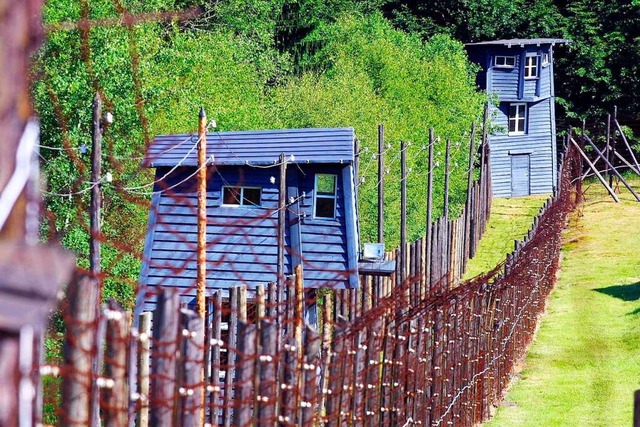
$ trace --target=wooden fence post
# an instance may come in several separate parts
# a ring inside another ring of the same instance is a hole
[[[91,388],[95,386],[92,374],[93,350],[95,346],[96,336],[95,332],[99,290],[96,279],[84,275],[75,277],[68,290],[69,312],[72,317],[71,321],[67,326],[67,337],[65,341],[64,358],[64,364],[68,369],[68,374],[63,377],[61,399],[63,415],[60,420],[61,425],[89,425]]]
[[[140,315],[139,337],[140,343],[140,349],[138,361],[138,382],[140,401],[140,408],[138,416],[138,427],[149,427],[149,407],[150,385],[150,364],[151,360],[150,353],[151,324],[152,316],[152,312],[145,312]]]
[[[473,237],[471,233],[471,219],[474,215],[472,201],[474,164],[475,150],[475,143],[476,125],[473,121],[471,132],[468,168],[467,185],[467,195],[465,211],[465,231],[463,237],[463,243],[464,250],[463,263],[466,267],[466,260],[472,256],[471,248]]]
[[[248,324],[244,321],[238,322],[238,335],[237,370],[237,376],[234,389],[234,426],[241,427],[247,427],[251,425],[253,407],[252,390],[254,382],[255,370],[255,361],[257,354],[256,348],[257,328],[255,324]]]
[[[303,395],[301,404],[302,408],[301,426],[313,427],[315,419],[314,415],[317,408],[318,374],[320,359],[320,354],[321,340],[319,334],[312,328],[306,325],[306,343],[304,349],[303,369],[302,373]]]
[[[230,306],[231,310],[228,323],[227,365],[225,371],[225,382],[224,386],[222,423],[224,427],[230,427],[232,424],[233,387],[236,376],[236,367],[235,365],[237,352],[238,316],[237,310],[240,298],[240,292],[239,287],[232,287],[230,290]]]
[[[150,424],[155,427],[172,427],[174,418],[173,408],[176,397],[176,369],[177,365],[180,297],[175,289],[165,288],[158,296],[158,303],[154,317],[153,339],[153,361],[150,394],[149,398],[150,410]]]
[[[204,425],[204,383],[203,379],[204,345],[204,319],[200,317],[197,313],[188,310],[184,312],[184,321],[186,328],[183,335],[184,341],[183,349],[184,355],[184,368],[183,385],[186,396],[184,399],[182,418],[182,426],[187,427],[191,426],[195,427]]]
[[[209,411],[209,420],[212,424],[219,425],[219,416],[220,404],[219,400],[221,392],[220,371],[221,373],[221,348],[223,344],[221,338],[222,316],[222,304],[220,292],[218,291],[211,296],[210,310],[211,322],[210,342],[206,344],[211,345],[210,358],[206,362],[211,364],[210,373],[211,377],[210,380],[211,386],[210,390]]]
[[[329,368],[331,359],[332,341],[331,314],[333,310],[332,298],[330,293],[326,293],[324,296],[322,326],[322,343],[323,363],[324,369],[322,373],[322,380],[321,385],[322,395],[320,407],[325,408],[327,404],[327,392],[329,385]]]
[[[105,427],[122,427],[126,425],[127,415],[128,392],[126,380],[127,356],[127,350],[129,342],[129,323],[127,317],[123,311],[114,300],[110,300],[105,314],[107,319],[106,343],[107,347],[105,360],[107,377],[113,381],[113,385],[110,389],[105,391],[106,397],[105,412]]]
[[[295,426],[299,425],[296,417],[298,413],[298,404],[300,396],[298,387],[299,361],[299,350],[296,346],[296,340],[292,337],[284,339],[282,362],[282,380],[280,398],[281,403],[280,408],[282,419],[282,425],[289,426]]]
[[[430,291],[432,283],[431,279],[432,265],[432,233],[433,199],[433,156],[435,139],[434,138],[434,132],[433,128],[429,128],[428,169],[427,198],[426,228],[425,247],[426,268],[425,275],[427,293]]]
[[[342,356],[344,356],[343,351],[345,343],[344,332],[337,330],[334,333],[332,345],[330,351],[332,353],[325,357],[330,361],[324,365],[325,370],[329,371],[324,373],[327,378],[326,384],[327,388],[323,389],[323,393],[327,395],[326,400],[326,422],[330,425],[340,425],[341,416],[340,411],[340,400],[343,394],[342,384],[343,374],[342,376],[343,364]]]
[[[302,265],[298,264],[295,268],[295,290],[294,294],[295,308],[295,313],[294,317],[295,321],[295,328],[294,333],[296,344],[300,354],[302,350],[303,341],[302,337],[304,320],[304,293],[303,274]]]
[[[384,127],[381,123],[378,127],[378,199],[378,243],[384,243],[384,178],[385,174],[384,165]]]
[[[400,233],[401,235],[399,269],[400,275],[399,280],[401,288],[408,299],[408,289],[406,281],[407,275],[407,237],[406,233],[407,221],[406,214],[407,194],[407,176],[406,153],[408,145],[405,141],[401,141],[401,216]]]
[[[279,182],[278,205],[278,215],[277,238],[278,249],[277,254],[277,277],[279,301],[282,304],[284,293],[285,279],[284,275],[285,259],[285,232],[286,226],[285,222],[286,218],[286,180],[287,162],[285,153],[281,153],[279,159]]]
[[[256,418],[258,425],[263,427],[274,426],[276,422],[276,414],[279,390],[276,386],[277,372],[277,352],[280,328],[277,324],[272,321],[263,320],[260,327],[261,343],[262,349],[259,358],[260,363],[259,374],[258,400]]]

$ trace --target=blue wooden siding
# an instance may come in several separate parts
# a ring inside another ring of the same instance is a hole
[[[301,227],[302,253],[305,283],[305,287],[332,287],[342,288],[349,287],[349,276],[356,272],[349,265],[349,257],[353,254],[350,250],[347,232],[347,224],[352,224],[347,216],[344,187],[351,184],[343,181],[342,172],[345,167],[350,168],[352,166],[329,165],[310,166],[301,167],[300,191],[305,193],[306,197],[302,199],[299,208],[302,214]],[[323,219],[313,218],[313,202],[315,179],[315,173],[335,174],[337,179],[336,219]]]
[[[277,280],[278,168],[220,167],[209,175],[207,190],[207,289],[223,289],[242,284],[252,288],[260,284],[264,285]],[[355,221],[345,203],[345,188],[351,188],[353,183],[344,181],[345,171],[352,171],[352,165],[299,165],[289,167],[288,180],[297,181],[299,196],[295,209],[298,215],[292,215],[293,206],[288,211],[285,243],[288,249],[285,259],[285,274],[292,274],[292,257],[300,256],[303,265],[305,286],[341,288],[357,286],[357,240],[351,241],[356,234]],[[172,189],[153,197],[141,284],[152,287],[167,286],[178,288],[184,296],[194,296],[197,274],[197,210],[196,177],[184,181],[195,169],[181,166],[155,188],[156,192],[166,187]],[[313,219],[314,178],[316,173],[328,173],[337,175],[336,219]],[[222,205],[222,186],[258,187],[262,188],[260,208]],[[300,230],[302,253],[292,253],[292,225],[297,225]],[[166,174],[170,168],[165,167],[157,169],[156,180]],[[155,297],[146,300],[146,309],[153,308]]]
[[[550,98],[544,100],[527,104],[527,132],[523,135],[508,135],[508,103],[503,103],[497,108],[493,108],[493,123],[503,130],[490,135],[492,185],[494,194],[499,197],[512,197],[511,176],[511,156],[521,154],[529,154],[531,165],[530,184],[531,194],[542,194],[551,192],[553,188],[553,170],[555,166],[553,155],[554,138],[552,136]]]
[[[489,136],[489,142],[491,149],[491,163],[492,181],[494,196],[509,197],[513,194],[511,168],[513,156],[528,155],[530,162],[530,190],[532,194],[548,193],[552,191],[557,179],[556,163],[555,120],[553,72],[553,45],[558,44],[568,44],[568,39],[521,39],[499,40],[466,44],[470,59],[480,65],[483,69],[478,75],[479,87],[498,97],[498,104],[491,106],[493,124],[502,129]],[[528,108],[527,115],[526,132],[522,135],[508,135],[508,107],[509,103],[526,103]],[[534,79],[524,79],[525,58],[532,55],[538,56],[538,77]],[[495,56],[516,56],[515,68],[495,67]],[[542,61],[545,54],[549,54],[549,64],[543,66]]]
[[[277,183],[270,183],[270,178],[277,168],[256,170],[249,174],[239,173],[238,169],[230,170],[221,169],[210,176],[207,191],[207,268],[210,287],[221,288],[242,284],[253,287],[259,283],[274,280],[276,276],[274,268],[267,268],[268,264],[274,265],[277,252],[277,218],[278,194]],[[194,177],[162,195],[152,208],[156,213],[156,222],[154,226],[146,278],[146,284],[153,286],[176,286],[185,294],[195,294],[197,244],[197,211],[196,178]],[[222,185],[240,185],[262,188],[261,207],[222,206]],[[193,173],[193,168],[181,168],[165,180],[167,188],[178,183]],[[159,168],[157,172],[158,178],[166,173],[167,169]],[[155,190],[161,190],[164,185],[157,185]]]
[[[518,99],[519,67],[519,57],[518,59],[516,68],[494,68],[492,74],[493,79],[491,84],[492,92],[498,95],[502,99]]]

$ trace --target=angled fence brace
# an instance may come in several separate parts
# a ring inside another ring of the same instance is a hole
[[[596,146],[589,137],[585,135],[584,137],[585,139],[595,151],[599,157],[603,159],[609,170],[620,180],[636,199],[638,201],[640,201],[640,197],[638,195],[628,183],[621,175],[612,164],[609,160]]]
[[[616,203],[620,203],[619,199],[613,190],[604,179],[593,163],[589,159],[577,143],[572,137],[570,140],[574,145],[580,154],[584,159],[595,174],[603,185],[607,190]]]
[[[619,123],[616,118],[615,122],[617,130],[619,131],[624,143],[629,151],[630,154],[638,171],[640,171],[640,165],[623,131]]]
[[[616,151],[614,154],[616,156],[628,167],[635,173],[639,175],[640,175],[640,170],[636,169],[637,168],[626,160],[628,159],[626,159]]]

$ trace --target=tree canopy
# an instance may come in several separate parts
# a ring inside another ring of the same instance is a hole
[[[387,130],[387,197],[385,201],[389,247],[399,240],[399,141],[408,140],[410,236],[416,238],[425,231],[426,145],[429,126],[442,138],[437,142],[438,163],[442,165],[444,138],[451,138],[460,148],[454,151],[451,198],[453,206],[464,204],[468,149],[464,149],[472,122],[481,116],[484,96],[475,90],[474,74],[461,44],[447,34],[434,34],[429,40],[397,28],[378,11],[384,2],[263,0],[210,2],[158,0],[150,3],[98,1],[50,0],[43,11],[49,35],[34,64],[34,101],[41,118],[43,149],[48,220],[42,231],[50,238],[56,237],[78,254],[80,265],[88,265],[88,216],[90,159],[79,147],[90,146],[91,103],[96,91],[105,99],[105,109],[114,113],[115,123],[105,130],[103,168],[114,176],[113,183],[103,182],[103,270],[110,272],[105,279],[105,297],[115,296],[126,304],[133,303],[133,289],[137,281],[148,212],[151,172],[140,167],[141,156],[154,134],[195,132],[199,106],[204,106],[221,131],[287,127],[353,126],[361,142],[360,220],[364,240],[373,240],[375,227],[376,158],[377,124],[384,123]],[[200,6],[200,14],[184,19],[134,21],[138,15]],[[436,200],[442,200],[442,166],[437,167]]]
[[[105,170],[114,173],[114,184],[104,186],[104,267],[110,270],[105,293],[132,302],[132,285],[136,283],[148,208],[150,171],[140,168],[140,157],[153,135],[195,131],[199,106],[203,105],[221,130],[322,126],[354,126],[361,143],[360,219],[364,241],[374,237],[377,123],[386,125],[388,182],[385,203],[388,246],[398,242],[400,140],[408,141],[410,238],[424,233],[424,204],[426,188],[426,145],[429,126],[438,134],[435,201],[442,201],[442,164],[444,140],[451,138],[454,148],[451,198],[454,206],[464,204],[469,127],[480,118],[484,96],[475,91],[474,70],[468,62],[462,43],[499,38],[562,37],[574,40],[556,56],[556,92],[561,102],[560,116],[595,117],[617,105],[621,113],[637,125],[640,87],[640,1],[577,0],[570,2],[558,0],[440,0],[429,2],[377,0],[223,0],[214,2],[199,0],[112,1],[48,0],[43,11],[48,39],[35,60],[33,96],[42,126],[43,155],[49,217],[42,230],[48,237],[60,237],[65,245],[79,254],[80,265],[87,265],[89,160],[78,148],[90,143],[91,101],[98,91],[117,119],[105,134]],[[175,19],[141,19],[157,12],[177,12]]]

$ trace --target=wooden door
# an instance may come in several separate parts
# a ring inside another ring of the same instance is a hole
[[[530,194],[530,155],[528,154],[511,155],[511,196],[513,197],[526,196]]]

